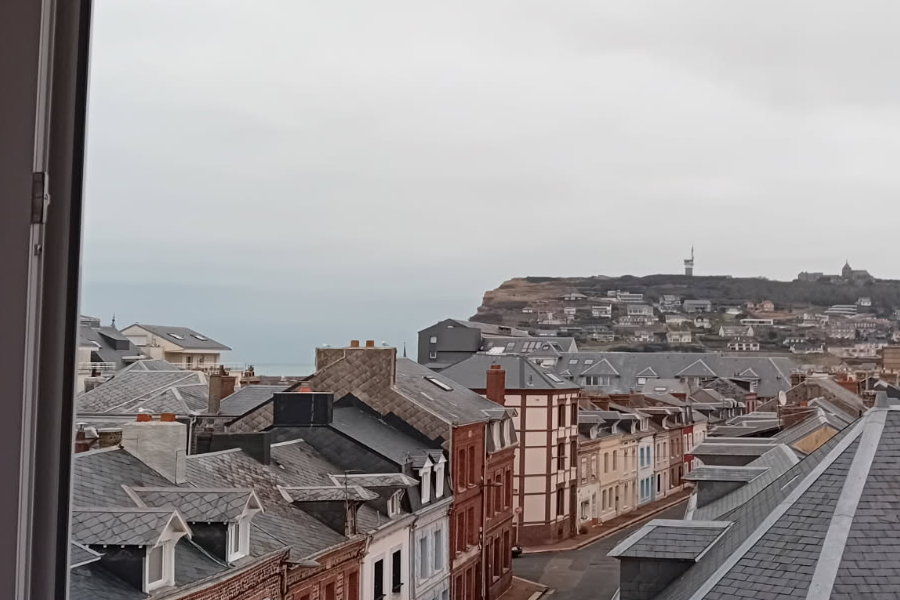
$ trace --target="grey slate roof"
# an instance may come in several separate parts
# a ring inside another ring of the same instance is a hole
[[[742,467],[733,467],[737,469],[751,469],[760,468],[765,469],[759,476],[752,479],[745,485],[732,492],[698,508],[692,507],[690,502],[686,514],[686,518],[700,520],[715,520],[727,518],[729,514],[744,504],[798,462],[798,456],[785,445],[779,444],[755,460]]]
[[[693,567],[656,596],[655,600],[723,600],[736,597],[756,599],[818,598],[835,600],[900,598],[900,484],[897,473],[900,450],[900,407],[875,408],[769,484],[727,517],[733,524]]]
[[[469,358],[449,367],[441,372],[442,375],[469,389],[486,389],[486,371],[493,365],[500,365],[506,372],[506,390],[565,391],[577,390],[581,387],[555,374],[552,370],[540,367],[522,356],[477,354]]]
[[[220,488],[138,487],[129,489],[132,496],[139,505],[154,508],[175,507],[188,522],[212,522],[223,523],[236,521],[244,512],[251,500],[254,492],[250,489]]]
[[[117,545],[150,546],[156,545],[170,521],[177,513],[173,508],[155,508],[137,507],[133,508],[115,507],[79,508],[74,510],[71,517],[72,540],[83,545]]]
[[[139,327],[159,337],[177,345],[187,350],[204,350],[227,351],[232,349],[192,329],[184,327],[153,325],[140,323],[136,323],[126,328],[135,327]],[[183,339],[178,339],[170,334],[174,334]]]
[[[225,416],[240,416],[257,407],[273,397],[275,393],[287,390],[291,385],[286,383],[282,385],[246,385],[225,398],[221,400],[219,414]]]
[[[753,480],[766,472],[767,468],[763,467],[748,466],[702,466],[690,472],[683,475],[682,479],[689,481],[717,481],[748,482]]]
[[[464,382],[457,382],[449,377],[447,372],[474,359],[477,355],[440,373],[436,373],[409,359],[403,358],[397,359],[396,376],[396,389],[405,397],[453,425],[459,425],[489,421],[495,418],[490,415],[499,405],[471,391]],[[426,377],[435,379],[450,387],[448,391],[429,381]]]
[[[363,444],[399,465],[405,464],[410,457],[418,455],[429,449],[429,445],[415,439],[386,423],[377,416],[358,407],[343,405],[340,401],[333,406],[333,416],[331,427],[350,438]]]
[[[142,408],[154,412],[171,412],[184,415],[205,412],[208,395],[208,383],[204,375],[198,372],[181,370],[164,361],[152,361],[152,365],[140,361],[119,372],[113,377],[92,390],[78,394],[76,398],[76,413],[89,413],[137,414]],[[167,365],[170,370],[161,370]]]
[[[457,324],[458,326],[473,329],[480,329],[483,335],[504,336],[528,336],[528,332],[520,329],[485,323],[456,319],[448,319],[447,321]]]
[[[99,553],[79,543],[72,541],[70,545],[69,564],[70,568],[94,562],[100,559],[102,555]]]
[[[609,556],[632,558],[643,558],[693,561],[730,526],[731,522],[699,521],[678,521],[657,519],[649,522],[610,551]]]
[[[331,479],[334,481],[335,485],[343,486],[345,482],[349,485],[355,485],[367,488],[392,487],[409,487],[418,485],[418,481],[411,477],[402,473],[359,474],[342,474],[336,475],[331,475]]]
[[[505,354],[526,354],[543,350],[547,350],[557,347],[562,352],[577,352],[577,345],[575,339],[571,337],[544,337],[530,336],[526,337],[520,336],[493,336],[484,338],[480,350],[487,351],[493,348],[503,348]],[[508,344],[512,344],[511,349]]]
[[[379,495],[358,485],[334,485],[330,486],[300,487],[280,487],[279,489],[286,500],[293,502],[343,501],[345,500],[362,502],[379,498]]]
[[[95,362],[105,362],[114,363],[116,372],[134,362],[135,357],[144,356],[138,348],[115,328],[110,326],[101,326],[98,321],[89,321],[82,317],[79,328],[80,345],[91,348],[91,360]]]
[[[726,356],[720,353],[684,353],[672,352],[650,353],[615,352],[579,352],[564,354],[555,368],[558,375],[568,370],[576,382],[585,370],[584,359],[592,359],[595,365],[605,358],[619,375],[613,378],[613,384],[603,390],[613,393],[627,393],[642,387],[637,384],[638,374],[650,367],[662,379],[677,379],[680,372],[685,376],[705,376],[710,369],[718,378],[741,379],[740,374],[750,368],[760,377],[757,394],[762,397],[775,397],[779,391],[787,391],[790,387],[790,374],[795,365],[791,359],[779,357]],[[569,359],[580,359],[577,364],[569,365]],[[696,364],[700,359],[703,364]]]

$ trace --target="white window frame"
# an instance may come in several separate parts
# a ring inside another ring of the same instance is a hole
[[[435,498],[441,498],[444,494],[445,468],[446,461],[442,456],[440,460],[435,466]]]
[[[163,587],[175,585],[174,576],[174,541],[167,540],[154,547],[147,547],[144,562],[144,591],[148,593],[153,590]],[[161,562],[161,566],[162,578],[155,581],[150,581],[150,553],[158,547],[162,553]]]
[[[227,546],[227,553],[229,562],[245,557],[249,555],[250,518],[242,517],[235,522],[228,525]],[[235,541],[237,541],[237,548],[235,551]]]
[[[420,473],[421,483],[420,490],[422,503],[428,503],[431,499],[431,483],[432,469],[430,464],[426,463],[426,465],[421,469]]]
[[[438,340],[438,337],[436,336],[430,336],[430,343],[432,344],[436,344]]]
[[[433,568],[432,573],[438,573],[445,570],[445,558],[446,554],[444,545],[446,541],[443,528],[439,526],[435,528],[432,534],[432,557],[433,561],[432,566]]]

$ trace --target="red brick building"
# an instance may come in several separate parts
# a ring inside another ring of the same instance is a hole
[[[499,596],[511,584],[512,505],[495,512],[494,495],[488,508],[486,494],[494,491],[493,482],[499,473],[506,483],[506,468],[510,467],[517,443],[512,411],[496,404],[431,370],[405,358],[398,359],[395,348],[376,347],[371,340],[362,346],[354,340],[347,348],[319,348],[316,354],[316,372],[300,385],[333,392],[336,400],[352,396],[380,414],[385,422],[402,427],[441,445],[445,450],[449,463],[454,496],[450,511],[451,526],[448,544],[451,578],[451,591],[453,600],[474,600]],[[491,556],[490,582],[486,577],[489,552]]]

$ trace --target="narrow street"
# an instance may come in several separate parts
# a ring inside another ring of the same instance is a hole
[[[549,586],[546,595],[553,594],[553,600],[609,600],[618,588],[619,569],[618,560],[605,556],[616,544],[645,523],[641,522],[633,525],[613,535],[578,550],[563,551],[551,553],[523,555],[513,561],[514,575]],[[681,519],[684,514],[684,502],[666,510],[648,519]]]

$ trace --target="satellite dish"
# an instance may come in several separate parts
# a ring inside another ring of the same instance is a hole
[[[787,399],[786,395],[784,391],[779,391],[778,397],[778,401],[780,406],[785,406],[787,401]]]

